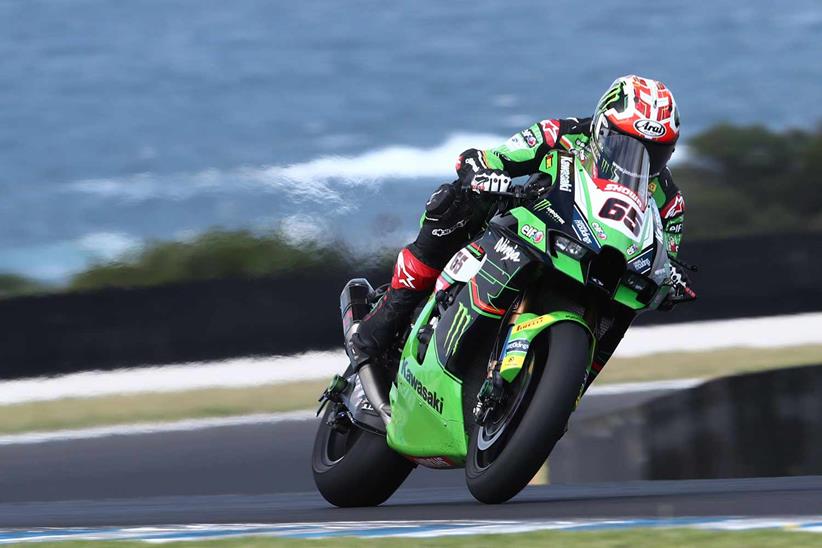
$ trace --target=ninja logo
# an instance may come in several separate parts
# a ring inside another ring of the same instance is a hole
[[[436,392],[431,391],[420,382],[407,366],[407,361],[403,361],[401,374],[410,387],[434,410],[441,415],[443,411],[443,399],[438,396]]]
[[[570,168],[572,161],[573,161],[571,157],[562,157],[560,161],[560,166],[559,187],[561,191],[570,192],[572,191],[572,187],[570,181]]]
[[[520,262],[520,253],[514,245],[512,245],[508,239],[502,237],[497,242],[494,247],[495,250],[502,255],[502,259],[514,262]]]

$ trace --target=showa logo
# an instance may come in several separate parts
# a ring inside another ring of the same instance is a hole
[[[530,239],[535,243],[539,243],[543,240],[544,236],[544,232],[541,231],[530,225],[527,224],[522,227],[521,232],[524,236]]]
[[[502,259],[514,262],[520,262],[520,253],[514,245],[512,245],[508,239],[501,237],[497,242],[494,247],[495,250],[502,255]]]
[[[644,135],[655,138],[664,136],[666,132],[666,129],[664,125],[658,122],[648,119],[641,119],[634,122],[634,128]]]

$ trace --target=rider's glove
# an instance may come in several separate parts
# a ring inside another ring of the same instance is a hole
[[[690,281],[684,268],[673,263],[671,265],[671,283],[672,289],[660,305],[658,310],[666,311],[670,310],[677,304],[684,302],[692,301],[696,299],[696,293],[690,287]]]
[[[467,182],[467,186],[473,191],[478,193],[487,192],[506,192],[511,184],[511,179],[503,170],[486,169],[482,169],[470,176]]]

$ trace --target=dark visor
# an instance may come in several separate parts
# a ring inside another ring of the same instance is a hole
[[[639,197],[643,208],[647,202],[648,181],[651,173],[649,156],[644,143],[635,138],[603,128],[598,137],[592,145],[594,176],[598,178],[612,181],[628,188]]]

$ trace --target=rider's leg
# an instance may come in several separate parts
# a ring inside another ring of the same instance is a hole
[[[449,258],[468,241],[472,214],[469,201],[456,184],[446,184],[438,188],[428,201],[417,239],[400,252],[389,289],[375,309],[361,321],[349,344],[349,352],[357,365],[363,364],[385,351],[398,333],[407,325],[414,309],[431,291],[440,272]]]

